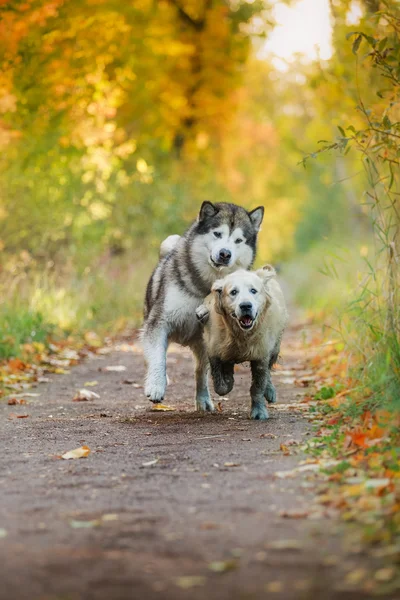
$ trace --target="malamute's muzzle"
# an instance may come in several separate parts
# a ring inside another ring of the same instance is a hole
[[[216,267],[229,266],[232,257],[232,253],[229,249],[221,248],[216,256],[212,256],[210,257],[212,262]]]

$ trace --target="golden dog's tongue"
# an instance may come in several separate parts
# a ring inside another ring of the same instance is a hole
[[[248,316],[244,316],[246,317],[241,317],[240,321],[243,325],[247,327],[251,325],[252,323],[252,318]]]

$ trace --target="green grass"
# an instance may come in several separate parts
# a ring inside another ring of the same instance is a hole
[[[16,308],[10,305],[6,305],[0,312],[0,360],[2,360],[17,356],[20,354],[22,344],[35,342],[46,343],[47,339],[54,333],[54,325],[46,321],[41,312],[31,311],[27,308]]]
[[[142,308],[146,282],[157,259],[151,255],[145,258],[138,256],[124,256],[101,258],[95,264],[80,270],[71,266],[60,271],[53,268],[40,271],[37,268],[0,281],[0,360],[22,355],[22,344],[36,342],[46,343],[51,337],[58,337],[71,334],[81,336],[90,329],[101,335],[113,334],[125,328],[139,327],[142,319]]]

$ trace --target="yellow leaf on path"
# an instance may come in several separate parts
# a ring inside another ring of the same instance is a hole
[[[283,586],[282,582],[278,581],[274,581],[267,584],[266,583],[265,590],[266,592],[275,593],[279,593],[283,590]]]
[[[385,567],[376,571],[374,577],[376,581],[383,582],[387,582],[391,580],[395,577],[396,573],[396,569],[393,567]]]
[[[346,576],[345,579],[346,583],[353,585],[359,584],[362,580],[366,578],[367,574],[366,570],[362,568],[360,568],[349,572]]]
[[[94,380],[96,381],[88,381],[84,383],[84,386],[87,387],[92,387],[98,385],[98,381]]]
[[[176,579],[176,585],[182,589],[190,589],[194,587],[196,587],[203,586],[206,582],[206,578],[202,576],[184,576]]]
[[[159,403],[156,403],[151,409],[151,411],[156,411],[154,412],[161,411],[159,412],[175,411],[175,408]]]
[[[265,546],[269,549],[280,550],[300,550],[304,548],[304,544],[300,540],[294,539],[279,539],[270,542]]]
[[[280,445],[280,449],[283,453],[286,456],[290,455],[290,452],[288,446],[282,443]]]
[[[76,459],[86,457],[89,455],[90,451],[89,447],[85,445],[83,446],[78,448],[67,452],[60,457],[65,460]]]
[[[209,564],[209,569],[213,571],[214,572],[223,573],[229,571],[234,570],[238,568],[238,564],[236,560],[232,559],[231,560],[225,561],[215,561]]]

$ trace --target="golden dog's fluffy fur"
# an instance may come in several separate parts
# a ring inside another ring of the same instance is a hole
[[[279,356],[281,338],[287,322],[287,313],[284,297],[273,267],[269,265],[254,272],[239,270],[214,283],[211,293],[197,310],[197,316],[204,325],[204,338],[210,362],[215,391],[222,396],[230,392],[233,386],[233,363],[251,362],[253,381],[251,392],[252,398],[252,417],[259,419],[267,418],[264,396],[269,402],[274,402],[276,395],[270,377],[270,371]]]

